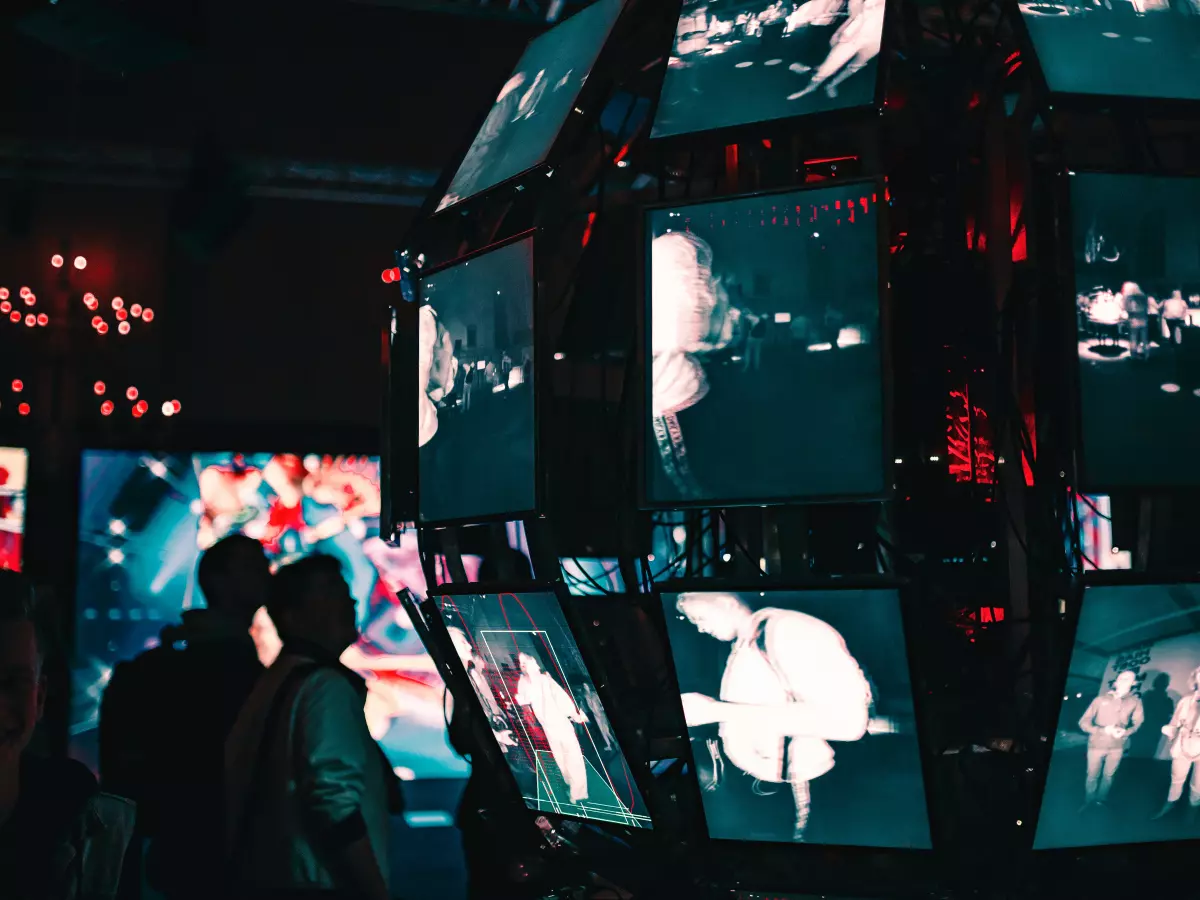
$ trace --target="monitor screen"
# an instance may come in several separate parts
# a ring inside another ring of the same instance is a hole
[[[600,0],[530,42],[498,96],[438,206],[437,212],[481,193],[544,162],[568,118],[622,8],[624,0]]]
[[[671,136],[869,105],[875,101],[885,10],[885,0],[808,0],[802,3],[762,0],[737,3],[720,0],[684,0],[651,136]]]
[[[548,591],[478,595],[442,596],[438,602],[451,638],[527,806],[532,810],[640,828],[652,828],[648,811],[554,592]]]
[[[1200,221],[1192,211],[1200,207],[1200,179],[1178,179],[1133,175],[1077,174],[1070,179],[1072,212],[1083,457],[1086,484],[1099,488],[1200,484],[1192,463],[1200,453],[1200,251]]]
[[[878,251],[879,199],[873,184],[859,182],[841,186],[649,210],[647,225],[647,409],[644,436],[646,500],[653,506],[748,503],[882,495],[884,488],[884,427]]]
[[[913,849],[931,848],[931,841],[913,699],[899,599],[895,589],[664,593],[662,603],[709,834],[714,839]]]
[[[1117,0],[1108,3],[1086,0],[1021,0],[1020,8],[1050,92],[1060,93],[1200,100],[1200,56],[1195,52],[1200,40],[1200,1],[1187,0]]]
[[[379,463],[377,458],[220,453],[164,454],[89,450],[83,454],[79,528],[75,669],[73,673],[72,755],[94,767],[97,763],[97,731],[100,699],[115,665],[157,645],[176,628],[185,612],[205,605],[196,578],[199,554],[221,537],[239,531],[260,540],[274,564],[285,564],[315,551],[339,558],[357,604],[361,638],[341,659],[367,679],[366,719],[398,775],[405,781],[465,777],[470,767],[452,751],[446,736],[441,679],[396,595],[407,587],[419,594],[426,588],[414,531],[406,533],[397,548],[379,539]],[[251,629],[262,662],[269,665],[279,651],[279,637],[263,609]]]
[[[25,502],[28,456],[27,451],[19,448],[0,447],[0,569],[20,572],[22,567],[25,524]]]
[[[1200,584],[1089,587],[1084,595],[1033,848],[1037,849],[1200,839],[1200,736]]]
[[[423,279],[419,332],[419,514],[423,523],[520,515],[536,508],[534,353],[534,287],[532,238],[507,245],[433,274]]]

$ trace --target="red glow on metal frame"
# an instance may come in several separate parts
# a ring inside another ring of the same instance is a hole
[[[115,411],[115,406],[112,401],[106,400],[101,404],[100,411],[103,416],[109,416]]]
[[[629,152],[630,147],[630,143],[626,143],[617,153],[614,157],[614,163],[619,163],[623,161]]]
[[[960,390],[950,390],[947,414],[947,449],[949,460],[949,472],[957,482],[969,482],[979,484],[995,484],[995,453],[989,433],[988,416],[986,411],[980,407],[970,404],[969,385]]]
[[[590,241],[593,226],[597,216],[595,211],[588,212],[587,223],[581,241],[581,246],[585,248],[587,247]]]
[[[803,165],[807,166],[828,164],[846,161],[856,160],[860,157],[856,155],[851,155],[847,156],[843,156],[819,158],[809,159],[804,161]]]

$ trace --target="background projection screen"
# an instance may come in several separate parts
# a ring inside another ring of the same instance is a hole
[[[1200,207],[1200,180],[1083,173],[1070,177],[1072,212],[1083,463],[1086,484],[1097,489],[1198,484],[1194,463],[1200,452],[1200,220],[1193,211]]]
[[[834,187],[655,209],[647,212],[647,406],[643,422],[645,498],[650,507],[880,496],[884,491],[884,416],[880,320],[879,233],[882,195],[870,181]]]
[[[440,596],[438,603],[451,639],[527,806],[533,810],[635,827],[652,828],[648,811],[555,594],[549,591],[476,595]]]
[[[741,3],[718,0],[684,0],[651,137],[664,137],[869,105],[875,101],[886,0],[807,0],[803,3],[756,0]]]
[[[536,508],[536,420],[534,354],[534,291],[532,238],[488,252],[423,278],[420,315],[419,394],[419,513],[422,523],[515,516]]]
[[[670,648],[680,689],[710,838],[730,840],[914,849],[930,849],[931,843],[911,684],[898,595],[894,589],[663,593],[662,598]]]
[[[25,505],[28,457],[27,450],[0,446],[0,569],[18,571],[22,569],[25,523]]]
[[[1039,849],[1200,839],[1200,725],[1196,725],[1200,701],[1195,680],[1200,660],[1200,586],[1192,584],[1090,587],[1085,591],[1034,844]]]
[[[1019,5],[1050,92],[1058,93],[1191,100],[1200,99],[1200,6],[1199,0],[1117,0],[1100,4],[1087,0],[1056,0],[1052,2],[1026,2]]]
[[[439,204],[437,212],[483,192],[544,162],[568,117],[621,11],[624,0],[600,0],[531,41],[505,84]]]

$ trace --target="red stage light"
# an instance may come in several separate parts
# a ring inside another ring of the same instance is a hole
[[[124,309],[120,309],[116,311],[115,316],[116,320],[124,322],[129,316],[129,312]]]
[[[37,321],[38,325],[43,327],[47,326],[49,322],[49,316],[45,313],[40,313],[37,317]]]
[[[162,414],[166,417],[170,417],[175,414],[174,405],[169,401],[165,401],[162,406]]]
[[[91,321],[91,324],[94,329],[99,329],[100,325],[104,323],[104,321],[102,317],[96,314]]]
[[[18,411],[21,416],[28,416],[31,411],[31,406],[27,403],[23,403],[18,406]]]
[[[1,302],[0,303],[0,313],[7,314],[12,311],[12,303],[6,300]]]
[[[14,323],[19,323],[21,320],[21,313],[17,310],[13,310],[10,315],[10,321]]]
[[[83,295],[83,302],[90,309],[94,309],[98,303],[97,299],[92,292],[88,292]]]
[[[12,391],[15,393],[19,393],[23,391],[24,387],[23,382],[19,379],[14,379],[11,385]]]
[[[112,310],[120,310],[124,308],[124,300],[119,296],[113,298],[112,303]]]
[[[9,290],[5,287],[0,287],[0,300],[8,300],[10,294]]]
[[[36,305],[37,300],[36,295],[31,292],[23,298],[26,305],[31,307]]]
[[[179,414],[181,411],[181,403],[177,400],[172,400],[171,403],[173,410],[175,414]]]
[[[121,335],[126,335],[130,332],[131,328],[130,324],[126,321],[122,321],[118,326],[118,330]]]
[[[51,257],[51,265],[56,268],[61,268],[65,262],[63,258],[60,254],[56,254]]]
[[[142,417],[144,413],[142,411],[139,407],[134,407],[132,410],[132,415],[136,420]]]
[[[151,308],[147,307],[143,309],[141,318],[144,322],[149,323],[153,321],[154,317],[154,312]]]
[[[392,283],[398,281],[401,273],[399,268],[393,267],[394,268],[385,269],[381,274],[382,281],[385,283]]]
[[[87,261],[85,257],[81,256],[76,256],[73,263],[76,270],[81,270],[85,269],[87,265]]]
[[[93,387],[94,393],[98,396],[103,396],[106,392],[106,384],[102,381],[96,381]]]
[[[139,400],[135,407],[141,414],[145,414],[148,410],[148,403],[144,400]]]
[[[132,316],[136,318],[140,317],[143,312],[143,307],[139,304],[134,303],[130,308],[129,311]]]
[[[103,321],[101,321],[96,330],[102,335],[107,334],[109,327],[107,323]]]
[[[127,399],[132,402],[137,400],[139,393],[137,387],[132,386],[127,389],[126,394]]]
[[[35,327],[37,323],[37,318],[34,314],[30,313],[25,318],[25,325],[28,327]]]
[[[33,292],[31,290],[28,286],[22,286],[19,292],[19,296],[23,299]]]
[[[109,416],[114,412],[115,407],[112,401],[106,401],[101,404],[100,411],[103,416]]]

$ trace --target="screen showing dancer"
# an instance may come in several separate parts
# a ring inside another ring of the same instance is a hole
[[[651,135],[657,138],[868,105],[875,101],[886,0],[689,0],[684,1]]]
[[[652,828],[650,816],[554,592],[443,596],[438,600],[450,637],[529,809],[632,827]]]
[[[1200,484],[1193,462],[1200,453],[1200,251],[1200,221],[1193,212],[1200,207],[1200,179],[1176,179],[1131,175],[1079,174],[1071,178],[1075,278],[1084,470],[1087,483],[1098,488]]]
[[[913,698],[898,596],[894,590],[867,590],[668,593],[662,596],[671,648],[710,837],[730,840],[919,849],[931,846]]]
[[[437,211],[477,195],[542,163],[554,144],[621,11],[624,0],[600,0],[530,42],[501,91],[438,206]]]
[[[1085,593],[1067,679],[1034,846],[1039,849],[1200,839],[1200,624],[1200,584],[1089,587]]]
[[[25,449],[0,447],[0,569],[20,572],[22,566],[25,523],[25,503],[28,455]]]
[[[878,224],[880,196],[871,183],[704,203],[648,212],[648,397],[644,444],[647,500],[652,504],[764,502],[789,499],[877,495],[883,492],[883,394],[879,318]]]
[[[1020,9],[1050,91],[1060,93],[1194,100],[1200,98],[1200,0],[1021,0]]]
[[[489,252],[425,278],[422,283],[423,306],[419,309],[419,515],[423,522],[476,519],[529,512],[536,507],[534,356],[534,295],[532,239],[527,239]]]
[[[361,640],[345,652],[341,662],[365,676],[368,689],[365,712],[369,727],[402,780],[464,779],[470,768],[448,745],[443,710],[443,684],[396,595],[407,588],[422,595],[426,586],[413,529],[394,548],[379,537],[379,460],[374,458],[222,453],[166,454],[103,451],[84,453],[82,467],[71,745],[72,756],[96,766],[99,702],[114,666],[178,634],[181,617],[205,604],[195,578],[200,554],[221,538],[237,531],[260,540],[275,565],[283,565],[315,551],[339,558],[357,604]],[[262,662],[268,666],[279,652],[281,642],[264,608],[251,629]],[[408,805],[445,802],[443,811],[451,815],[458,793],[448,785],[432,785]],[[478,569],[478,558],[465,560],[469,573]]]

